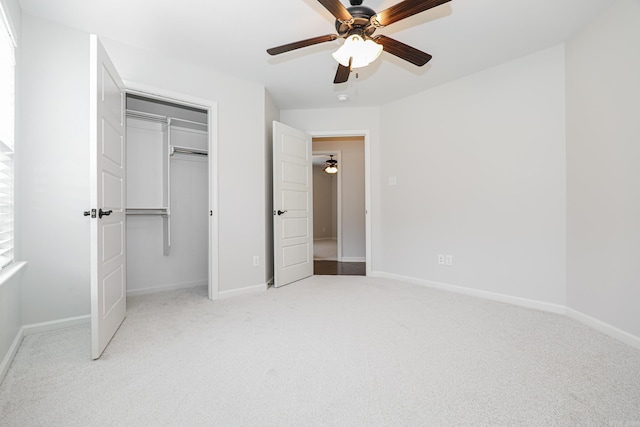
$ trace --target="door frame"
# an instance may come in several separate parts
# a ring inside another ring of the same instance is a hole
[[[372,250],[372,243],[371,238],[372,234],[371,207],[371,139],[370,130],[367,129],[363,130],[348,130],[326,131],[306,131],[312,138],[335,137],[364,137],[365,189],[365,249],[366,275],[370,277],[372,270],[371,258]]]
[[[336,238],[337,248],[337,261],[340,262],[342,261],[342,194],[342,182],[340,170],[341,154],[341,150],[329,151],[325,150],[315,151],[312,150],[312,156],[317,155],[327,155],[333,154],[338,162],[337,184],[337,204],[336,208],[337,226],[337,234]],[[313,137],[312,139],[312,148],[313,146]],[[315,220],[315,214],[314,216],[314,222]]]
[[[129,80],[123,79],[126,94],[137,95],[152,99],[193,107],[207,111],[208,123],[208,149],[209,209],[213,214],[209,219],[208,293],[208,299],[213,300],[219,299],[219,236],[218,185],[219,181],[218,174],[219,169],[218,158],[218,111],[217,102],[210,100],[187,95]]]

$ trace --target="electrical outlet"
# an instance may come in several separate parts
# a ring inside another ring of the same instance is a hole
[[[441,254],[439,254],[438,257],[438,264],[440,265],[444,265],[445,263],[445,255]]]
[[[452,255],[446,255],[445,258],[445,265],[450,266],[454,265],[453,264],[453,259]]]
[[[258,256],[253,256],[253,265],[254,267],[258,267],[260,264],[260,257]]]

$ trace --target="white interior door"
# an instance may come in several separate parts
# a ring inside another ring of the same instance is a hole
[[[90,41],[90,164],[91,240],[91,319],[92,353],[93,360],[99,358],[126,315],[125,214],[125,125],[124,86],[106,52],[96,36],[91,34]]]
[[[312,186],[312,144],[310,135],[281,123],[273,121],[273,141],[274,241],[274,286],[279,287],[313,275],[313,225]]]

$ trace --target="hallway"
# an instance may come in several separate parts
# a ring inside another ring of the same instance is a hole
[[[366,276],[366,262],[337,262],[337,241],[334,239],[316,239],[314,242],[314,275],[349,275]]]

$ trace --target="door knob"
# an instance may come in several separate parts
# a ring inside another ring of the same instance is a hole
[[[287,212],[287,210],[281,211],[283,210],[278,210],[277,213],[279,215],[281,215]]]
[[[111,215],[112,211],[113,210],[103,211],[100,207],[98,214],[99,218],[102,218],[102,216],[107,216]]]

